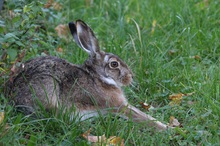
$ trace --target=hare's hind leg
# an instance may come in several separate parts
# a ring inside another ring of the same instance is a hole
[[[49,76],[44,76],[46,77],[41,77],[37,78],[30,83],[32,87],[30,87],[35,95],[36,97],[41,103],[45,108],[46,109],[57,108],[59,104],[59,100],[60,88],[58,82],[53,78]]]
[[[26,79],[22,79],[16,83],[17,85],[15,92],[16,96],[15,95],[15,100],[16,108],[21,111],[26,115],[34,113],[39,107],[40,106],[46,109],[57,108],[59,103],[58,98],[59,100],[59,95],[60,91],[58,82],[56,80],[49,76],[40,76],[30,79],[32,80],[27,81]]]

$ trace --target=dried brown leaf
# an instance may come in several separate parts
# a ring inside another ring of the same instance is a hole
[[[52,6],[53,2],[53,0],[48,0],[46,4],[45,3],[44,8],[50,8]]]
[[[189,57],[199,61],[202,60],[201,56],[197,55]]]
[[[145,103],[141,102],[140,103],[142,107],[143,108],[147,110],[148,112],[149,110],[151,107],[152,106],[148,104],[144,102]]]
[[[68,33],[69,33],[69,29],[67,25],[63,24],[59,24],[61,25],[58,25],[55,29],[59,37],[62,38],[67,39]]]
[[[106,146],[124,146],[124,139],[119,138],[121,137],[112,136],[111,137],[107,139],[107,141]]]
[[[58,11],[62,9],[62,5],[60,3],[56,2],[53,1],[55,0],[48,0],[46,4],[45,3],[44,8],[51,8],[49,7],[53,6],[53,9],[58,10]]]
[[[91,127],[90,129],[83,133],[81,136],[86,139],[89,134],[90,136]]]
[[[91,128],[90,130],[89,128],[89,130],[82,134],[82,137],[89,141],[90,142],[94,143],[93,144],[93,145],[100,146],[104,145],[109,146],[115,146],[117,145],[124,146],[124,139],[122,139],[119,137],[113,136],[109,136],[111,137],[107,139],[105,136],[105,135],[100,136],[96,136],[90,135]]]
[[[59,10],[58,11],[62,9],[62,5],[60,3],[56,2],[53,3],[53,7],[55,10]]]
[[[58,49],[57,47],[57,52],[58,52],[62,53],[63,51],[63,50],[60,46]]]
[[[177,127],[181,125],[178,121],[174,116],[172,116],[170,117],[169,126],[173,127]]]

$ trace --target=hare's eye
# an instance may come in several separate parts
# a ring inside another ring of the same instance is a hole
[[[113,61],[110,63],[110,67],[113,68],[117,68],[119,65],[117,61]]]

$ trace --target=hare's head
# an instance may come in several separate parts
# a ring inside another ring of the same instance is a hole
[[[75,23],[71,22],[69,23],[69,27],[72,34],[77,44],[85,51],[89,54],[89,59],[86,60],[84,64],[85,69],[94,75],[97,76],[106,83],[112,85],[120,87],[124,85],[129,85],[132,81],[132,77],[133,75],[131,71],[125,63],[117,56],[113,54],[104,52],[100,50],[99,46],[98,41],[90,27],[87,24],[80,20],[77,20]]]

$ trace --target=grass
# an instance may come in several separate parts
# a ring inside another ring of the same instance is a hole
[[[81,1],[75,1],[71,0],[67,1],[56,1],[62,5],[62,9],[56,10],[53,7],[42,9],[46,1],[40,3],[28,1],[19,2],[15,0],[6,0],[0,16],[1,36],[4,40],[1,39],[1,53],[4,53],[3,48],[7,50],[8,57],[1,60],[0,68],[5,74],[1,75],[1,109],[5,114],[4,120],[1,124],[0,144],[5,145],[89,145],[89,143],[80,136],[91,127],[93,135],[120,136],[125,140],[125,145],[219,145],[220,127],[219,123],[220,113],[219,103],[220,97],[220,31],[219,27],[220,23],[220,2],[212,0],[197,0],[193,1],[181,0],[172,1],[152,0],[91,1],[87,0]],[[112,118],[110,114],[106,117],[99,117],[89,121],[80,122],[68,120],[68,116],[60,115],[57,117],[52,114],[44,118],[32,119],[17,112],[9,103],[9,99],[5,98],[3,94],[3,86],[9,77],[9,68],[16,59],[18,54],[23,50],[27,50],[23,61],[27,60],[45,53],[58,56],[76,64],[81,64],[87,58],[86,53],[79,49],[73,41],[70,35],[65,39],[59,38],[54,29],[58,24],[64,24],[77,19],[82,19],[90,25],[97,35],[102,48],[107,52],[111,52],[118,55],[128,63],[135,75],[134,81],[134,86],[125,88],[125,93],[130,103],[135,106],[141,108],[139,102],[147,102],[159,106],[155,112],[149,113],[161,121],[168,122],[171,115],[177,118],[183,127],[175,132],[166,132],[158,133],[154,132],[144,125],[135,123],[118,118]],[[169,106],[169,95],[176,93],[190,93],[195,92],[192,96],[185,96],[180,105],[174,106]],[[6,33],[12,33],[19,38],[13,40],[13,37],[5,38]],[[20,18],[9,15],[10,11],[19,14]],[[57,51],[58,47],[62,48],[62,52]],[[4,125],[8,125],[7,131]],[[19,45],[18,41],[24,45]],[[29,6],[32,10],[28,11]],[[28,12],[24,12],[25,8]],[[25,34],[24,30],[28,30]]]

